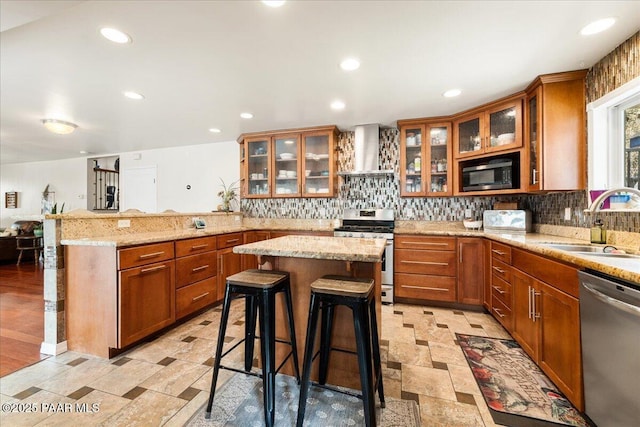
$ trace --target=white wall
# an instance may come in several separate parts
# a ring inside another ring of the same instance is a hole
[[[120,155],[120,170],[151,165],[157,165],[158,189],[158,212],[170,209],[180,212],[206,212],[215,210],[220,201],[217,194],[220,189],[220,177],[228,184],[239,179],[239,148],[235,141],[123,153],[110,155]],[[87,173],[87,157],[64,160],[0,165],[0,192],[1,196],[0,227],[7,227],[17,219],[39,217],[41,195],[46,185],[50,183],[50,191],[56,191],[55,196],[59,206],[65,202],[65,212],[79,208],[86,209]],[[4,204],[4,194],[8,191],[19,191],[18,209],[5,209]],[[121,181],[122,192],[126,190],[126,183]],[[187,185],[191,186],[190,190],[185,189]],[[140,159],[135,161],[138,154]]]
[[[58,210],[65,203],[64,211],[86,207],[86,160],[82,158],[51,161],[0,165],[0,193],[2,198],[0,210],[0,227],[8,227],[17,219],[40,219],[40,215],[42,192],[48,183],[50,192],[55,192],[55,200],[58,205]],[[7,191],[18,191],[18,209],[5,209],[4,198]],[[82,199],[77,196],[82,195]]]

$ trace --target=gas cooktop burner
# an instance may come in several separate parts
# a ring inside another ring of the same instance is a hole
[[[334,231],[357,232],[382,233],[393,233],[393,227],[389,226],[378,226],[356,225],[351,226],[344,226],[336,228]]]

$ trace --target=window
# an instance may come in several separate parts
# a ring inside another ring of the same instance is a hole
[[[639,187],[640,126],[640,76],[590,104],[587,106],[588,120],[588,135],[589,143],[588,148],[589,166],[588,171],[589,189],[598,190],[625,187]]]

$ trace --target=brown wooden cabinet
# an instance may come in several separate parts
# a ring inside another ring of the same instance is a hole
[[[118,265],[120,266],[118,274],[118,348],[122,348],[147,336],[175,322],[175,297],[174,246],[172,241],[167,243],[153,244],[118,250]]]
[[[457,238],[458,250],[457,299],[459,303],[478,305],[482,304],[484,285],[483,281],[484,275],[484,239],[473,237]]]
[[[175,242],[176,254],[176,318],[178,319],[186,316],[217,301],[216,271],[217,272],[216,236],[207,237],[181,240]]]
[[[337,137],[337,126],[325,126],[273,132],[261,132],[241,135],[238,141],[240,145],[240,171],[241,195],[245,198],[299,197],[334,197],[336,192],[336,162],[335,149]]]
[[[239,233],[230,233],[217,236],[217,259],[218,276],[217,285],[216,300],[223,300],[227,277],[242,271],[242,256],[233,252],[233,247],[244,243],[243,233]]]
[[[513,291],[513,314],[514,320],[512,334],[521,346],[578,409],[584,410],[582,376],[582,369],[577,268],[516,248],[512,248],[512,261],[513,267],[511,275]]]
[[[497,242],[491,241],[490,246],[491,256],[490,260],[491,282],[491,286],[490,311],[505,328],[507,331],[511,332],[513,328],[513,311],[512,288],[511,280],[512,278],[511,255],[511,247]]]
[[[523,146],[522,129],[522,104],[524,96],[521,92],[512,96],[461,114],[455,119],[453,127],[454,135],[454,157],[459,158],[464,158],[519,148]]]
[[[451,175],[452,168],[451,147],[451,122],[438,119],[417,119],[411,120],[398,121],[398,126],[400,130],[400,190],[401,196],[427,197],[432,196],[447,196],[452,194]]]
[[[271,236],[269,231],[248,231],[244,233],[243,240],[244,244],[252,243],[269,239]],[[242,270],[250,269],[254,269],[258,268],[258,263],[257,256],[248,254],[243,254],[241,257]]]
[[[539,76],[526,90],[525,113],[525,134],[526,160],[522,166],[527,175],[527,191],[576,190],[585,189],[586,170],[585,93],[585,78],[587,70],[550,74]],[[569,161],[572,167],[567,167]]]

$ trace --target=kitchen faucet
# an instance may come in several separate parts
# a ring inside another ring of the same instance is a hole
[[[591,204],[587,209],[587,211],[592,212],[596,212],[600,210],[600,206],[604,200],[608,197],[614,194],[622,192],[623,193],[630,193],[640,197],[640,190],[635,188],[625,187],[620,187],[622,188],[608,190],[598,196]]]

